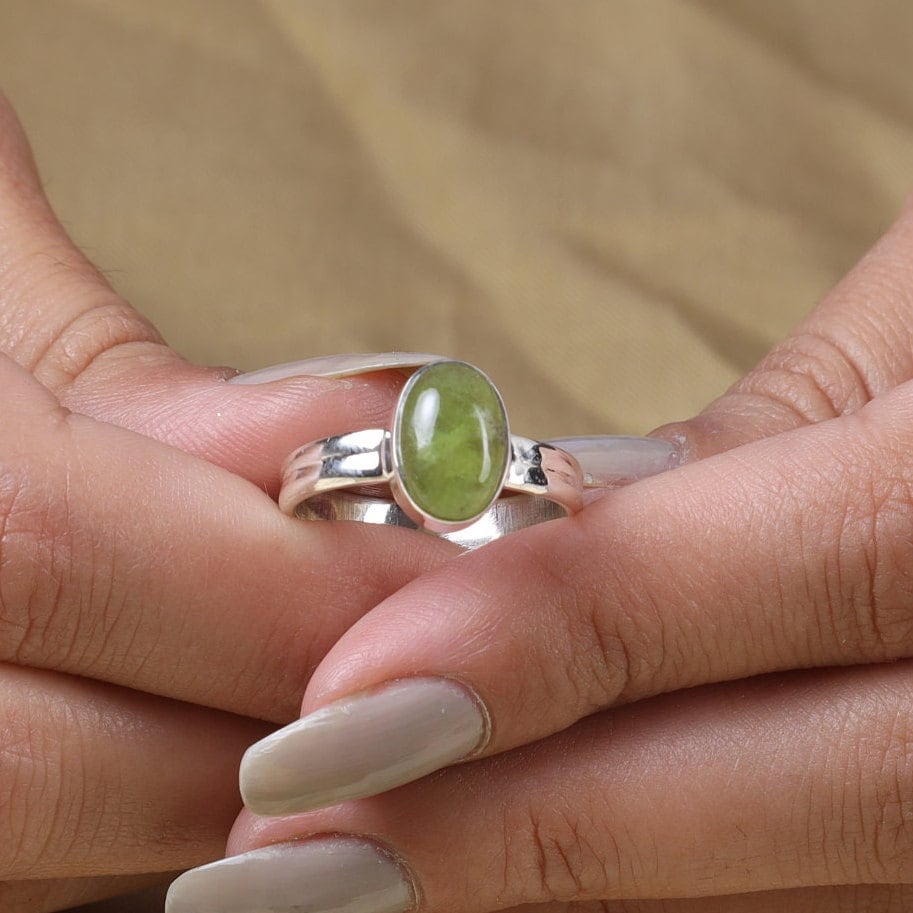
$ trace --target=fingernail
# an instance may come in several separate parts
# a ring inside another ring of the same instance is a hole
[[[470,755],[485,743],[489,722],[480,702],[464,687],[448,679],[417,678],[392,681],[366,692],[340,699],[289,725],[252,746],[241,761],[240,788],[245,803],[254,813],[266,816],[288,814],[336,804],[351,799],[377,794],[425,775]]]
[[[238,375],[230,379],[229,383],[247,385],[265,384],[284,379],[302,376],[337,378],[390,369],[416,368],[431,362],[441,360],[442,356],[422,353],[402,352],[343,354],[323,356],[272,366]]]
[[[552,440],[547,442],[572,454],[579,462],[584,472],[585,483],[588,487],[601,488],[618,486],[674,468],[682,463],[680,449],[669,441],[643,437],[619,436],[579,436]]]
[[[402,866],[389,854],[369,842],[355,838],[336,837],[273,845],[187,871],[170,886],[164,913],[332,913],[404,913],[416,906],[416,892]]]

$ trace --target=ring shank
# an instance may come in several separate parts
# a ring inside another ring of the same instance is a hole
[[[461,530],[439,534],[444,538],[470,550],[532,525],[567,516],[569,512],[556,502],[531,495],[517,494],[499,498],[477,521]],[[343,520],[415,529],[419,528],[392,499],[357,492],[336,490],[323,492],[299,503],[294,512],[295,517],[308,520]]]
[[[391,433],[384,429],[367,429],[320,440],[301,447],[290,456],[285,465],[279,499],[280,508],[287,514],[302,516],[300,508],[326,493],[379,485],[390,486],[394,481]],[[503,487],[505,491],[531,496],[537,501],[556,502],[562,516],[579,511],[583,505],[583,473],[576,459],[559,448],[513,434],[510,439],[510,459]],[[514,514],[524,513],[522,508],[508,508],[509,522],[515,524]],[[469,527],[481,521],[485,514],[462,525]],[[451,535],[455,528],[434,529]],[[507,499],[499,498],[492,505]]]

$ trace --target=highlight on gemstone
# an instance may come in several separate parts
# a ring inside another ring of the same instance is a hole
[[[402,392],[393,432],[394,453],[401,487],[414,504],[425,514],[440,521],[458,523],[472,520],[487,509],[500,492],[509,456],[509,438],[506,414],[500,396],[491,382],[481,371],[464,362],[440,361],[426,366],[412,376]]]

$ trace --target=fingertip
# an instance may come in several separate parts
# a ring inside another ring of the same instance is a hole
[[[791,404],[787,396],[781,399],[777,393],[766,390],[756,392],[733,389],[712,403],[700,414],[685,420],[666,424],[651,432],[649,436],[669,441],[677,447],[681,465],[695,462],[774,435],[813,423],[817,417],[809,410],[807,415]],[[752,376],[741,383],[747,387]],[[763,382],[758,380],[755,386],[760,386]]]
[[[225,854],[231,856],[243,852],[253,846],[260,845],[263,841],[263,834],[268,832],[271,825],[270,820],[256,815],[245,806],[240,812],[232,827],[227,840]]]
[[[31,191],[40,190],[40,181],[34,155],[22,124],[6,94],[0,91],[0,175],[9,182],[23,185]]]
[[[696,462],[707,457],[726,451],[753,438],[744,426],[735,426],[731,421],[720,421],[717,416],[705,413],[686,420],[669,423],[651,432],[649,436],[670,442],[677,450],[680,465]]]

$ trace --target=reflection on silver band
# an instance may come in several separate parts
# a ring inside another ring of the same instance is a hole
[[[279,507],[289,515],[301,515],[301,505],[326,492],[376,485],[388,485],[395,480],[390,432],[384,429],[366,429],[316,441],[301,447],[290,456],[284,468],[279,500]],[[561,504],[560,516],[579,511],[583,503],[583,482],[582,471],[576,459],[559,448],[517,435],[510,435],[511,455],[504,490],[536,497]],[[434,527],[426,522],[426,527],[436,532],[454,533],[454,529]]]
[[[442,533],[443,537],[469,550],[535,524],[566,516],[569,512],[555,502],[541,496],[541,487],[529,487],[541,472],[543,447],[549,458],[545,462],[551,474],[572,467],[570,483],[574,488],[576,468],[562,456],[567,450],[583,469],[584,501],[600,496],[604,491],[671,469],[681,463],[677,447],[658,439],[612,436],[578,437],[539,443],[514,435],[511,474],[514,483],[526,483],[526,493],[500,497],[486,513],[466,529]],[[286,467],[280,503],[285,512],[307,520],[346,520],[414,529],[418,527],[388,494],[389,460],[387,448],[390,433],[382,429],[370,429],[315,442],[294,452]]]
[[[609,490],[679,465],[683,454],[679,445],[657,439],[603,436],[575,437],[543,442],[511,434],[502,397],[488,377],[470,364],[421,353],[377,353],[326,356],[235,377],[234,383],[264,383],[304,374],[328,377],[355,376],[369,372],[394,369],[411,376],[401,391],[388,428],[371,428],[312,441],[291,454],[283,470],[279,504],[284,513],[309,519],[340,519],[424,529],[471,548],[531,525],[574,513]],[[430,395],[436,405],[432,412],[415,408]],[[417,460],[416,441],[425,454]]]
[[[468,550],[476,548],[509,534],[539,523],[567,516],[567,511],[555,502],[539,497],[520,494],[499,498],[480,519],[462,530],[441,534],[441,537],[453,542]],[[416,525],[392,499],[354,492],[337,490],[316,495],[298,504],[294,516],[308,520],[344,520],[416,529]]]

